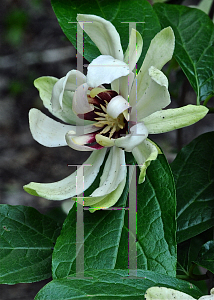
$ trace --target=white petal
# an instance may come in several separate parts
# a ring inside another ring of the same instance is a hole
[[[71,132],[67,132],[65,138],[68,145],[70,147],[73,149],[80,151],[91,151],[98,150],[104,147],[100,146],[102,145],[96,143],[96,138],[95,140],[96,133],[92,133],[80,135],[78,135],[75,133]],[[91,146],[89,145],[86,146],[86,144],[92,144]],[[96,129],[97,131],[97,128]]]
[[[198,299],[199,300],[214,300],[214,295],[205,295],[207,296],[203,296]]]
[[[121,183],[126,176],[126,167],[124,167],[125,163],[125,156],[124,151],[116,147],[112,147],[111,149],[104,168],[103,173],[100,179],[100,183],[98,188],[90,195],[93,197],[98,197],[106,195],[110,193],[116,189],[119,184],[120,183]]]
[[[73,103],[72,107],[73,111],[77,114],[83,114],[94,110],[94,109],[93,105],[89,104],[87,96],[88,88],[88,87],[87,83],[85,83],[78,87],[74,94],[73,99]]]
[[[126,62],[129,66],[130,72],[135,68],[138,60],[142,52],[143,45],[143,41],[142,37],[140,33],[134,29],[132,29],[129,41],[129,44],[124,56],[124,62]]]
[[[166,132],[170,131],[191,125],[195,123],[201,119],[207,114],[209,110],[204,106],[200,105],[199,106],[193,105],[188,105],[183,107],[174,109],[169,109],[156,112],[151,115],[147,117],[142,119],[141,121],[143,121],[148,130],[149,134],[154,134]]]
[[[80,25],[89,36],[91,39],[96,45],[102,54],[106,55],[110,55],[117,59],[122,60],[123,60],[123,51],[121,46],[120,37],[116,29],[112,24],[112,23],[98,16],[92,15],[77,14],[77,21],[78,21]]]
[[[101,55],[95,59],[89,64],[88,69],[87,78],[87,82],[88,86],[92,87],[96,87],[102,84],[109,84],[115,80],[116,79],[129,74],[129,68],[127,64],[111,56],[107,55]]]
[[[171,101],[170,96],[168,90],[168,81],[166,76],[160,71],[154,67],[150,67],[149,72],[151,79],[150,83],[148,87],[142,97],[137,103],[136,110],[137,108],[137,120],[141,120],[141,119],[146,117],[153,113],[162,109],[169,105]],[[134,108],[133,110],[132,114],[133,112],[134,114]]]
[[[152,40],[141,68],[138,73],[137,78],[137,97],[142,97],[140,96],[144,93],[148,86],[150,82],[150,77],[148,71],[151,66],[153,66],[157,68],[157,69],[161,69],[172,57],[174,49],[175,41],[175,39],[173,31],[171,27],[167,27],[160,31]],[[135,98],[135,90],[131,91],[131,98]]]
[[[123,112],[129,108],[129,103],[121,96],[119,95],[115,97],[111,99],[112,100],[108,103],[107,110],[107,114],[113,118],[115,119]]]
[[[197,300],[191,296],[187,294],[170,288],[162,287],[152,287],[148,289],[147,290],[145,294],[145,299],[148,300],[173,300]]]
[[[66,133],[69,131],[75,133],[75,126],[62,124],[48,117],[40,111],[34,108],[30,110],[29,115],[29,123],[31,132],[34,139],[39,143],[47,147],[53,147],[66,146],[67,144],[65,138]]]
[[[124,149],[125,151],[130,152],[134,149],[133,148],[140,144],[143,140],[147,138],[148,134],[148,131],[146,127],[143,123],[138,123],[130,128],[130,130],[131,134],[129,134],[124,137],[122,137],[115,139],[115,145],[120,148]]]
[[[158,155],[158,153],[161,153],[160,149],[153,143],[148,139],[147,139],[142,142],[142,143],[135,147],[132,151],[132,153],[138,164],[140,168],[140,173],[138,181],[139,184],[143,182],[144,182],[145,178],[146,172],[147,167],[150,165],[151,161],[156,159]]]
[[[42,99],[44,106],[55,116],[61,120],[67,123],[74,124],[76,123],[76,119],[78,119],[76,115],[72,110],[72,104],[73,96],[74,92],[69,91],[65,91],[63,95],[63,101],[62,99],[63,105],[63,111],[60,106],[59,110],[53,112],[51,103],[52,91],[54,86],[58,80],[58,79],[54,77],[50,77],[46,76],[48,77],[43,77],[37,78],[34,82],[35,87],[39,90],[39,94],[41,99]],[[88,124],[91,122],[89,121],[84,121],[84,124]]]
[[[76,90],[76,88],[86,82],[86,78],[84,74],[77,70],[70,70],[66,75],[66,76],[58,80],[56,84],[54,85],[51,102],[52,102],[52,108],[55,112],[61,108],[63,107],[63,95],[65,90],[74,91]]]
[[[199,298],[198,300],[214,300],[214,289],[213,287],[210,291],[210,295],[206,295]]]
[[[111,89],[115,91],[119,94],[120,88],[119,90],[120,84],[120,79],[125,77],[120,77],[122,78],[115,79],[115,80],[111,82]]]
[[[96,177],[103,162],[106,152],[106,148],[100,149],[102,150],[92,152],[89,158],[85,161],[83,165],[92,165],[90,166],[84,166],[84,187],[76,185],[76,180],[77,172],[72,173],[72,174],[60,181],[51,183],[38,183],[32,182],[24,186],[24,190],[30,194],[52,200],[62,200],[70,198],[80,194],[85,190],[92,184]]]

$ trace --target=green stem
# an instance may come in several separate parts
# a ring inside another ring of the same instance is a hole
[[[193,273],[194,269],[196,266],[195,262],[194,264],[193,262],[190,266],[189,271],[189,278],[195,281],[199,281],[208,279],[207,274],[201,274],[197,275]]]
[[[209,95],[205,100],[203,104],[205,106],[206,106],[208,102],[213,96],[214,95]]]
[[[177,275],[176,278],[189,281],[191,278],[187,275]]]
[[[209,110],[208,114],[209,113],[214,113],[214,107],[210,107],[208,108]]]

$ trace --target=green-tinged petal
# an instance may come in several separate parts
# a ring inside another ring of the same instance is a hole
[[[61,109],[63,110],[63,99],[64,93],[66,90],[72,92],[76,90],[78,86],[79,86],[85,83],[86,81],[86,77],[84,74],[77,70],[71,70],[63,77],[57,81],[53,88],[51,101],[52,105],[52,109],[53,111],[57,111]]]
[[[120,40],[120,37],[116,29],[112,23],[98,16],[92,15],[78,14],[77,16],[77,20],[81,26],[91,39],[96,45],[102,54],[106,55],[110,55],[117,59],[121,60],[122,62],[123,58],[123,52]]]
[[[138,101],[140,98],[144,93],[149,85],[150,81],[150,77],[148,71],[151,66],[153,66],[160,70],[172,57],[174,49],[175,41],[175,39],[173,31],[171,27],[167,27],[160,31],[152,40],[141,68],[138,73],[137,78],[137,93]],[[131,100],[136,98],[134,87],[131,92],[130,96]]]
[[[32,182],[24,186],[24,190],[30,194],[52,200],[62,200],[67,199],[80,194],[85,190],[92,184],[96,177],[103,162],[107,148],[103,148],[103,149],[92,152],[89,158],[85,161],[83,165],[92,165],[90,166],[84,166],[84,187],[76,184],[76,180],[77,172],[72,173],[72,174],[60,181],[51,183],[38,183]]]
[[[58,79],[54,77],[50,77],[46,76],[48,77],[43,77],[37,78],[34,82],[35,87],[39,90],[39,95],[43,102],[43,104],[51,113],[52,114],[61,120],[67,123],[74,124],[76,124],[76,119],[79,119],[76,115],[72,110],[72,104],[73,96],[74,92],[69,91],[65,91],[63,95],[63,101],[62,99],[63,105],[63,110],[61,109],[55,112],[52,111],[51,99],[52,95],[52,91],[55,84],[58,80]],[[84,124],[89,124],[92,122],[90,121],[84,121]]]
[[[125,156],[124,151],[115,146],[110,149],[110,152],[104,167],[103,173],[100,179],[100,183],[98,188],[91,194],[92,197],[97,196],[95,197],[104,196],[110,193],[116,189],[117,187],[123,180],[126,176],[126,168],[124,167],[125,163]]]
[[[64,200],[61,205],[62,211],[67,214],[68,214],[70,210],[73,206],[75,203],[76,202],[70,199],[66,200]]]
[[[156,134],[170,131],[191,125],[195,123],[201,119],[207,114],[209,110],[204,106],[200,105],[199,106],[193,105],[188,105],[180,108],[170,109],[169,109],[156,112],[149,116],[141,120],[145,125],[147,127],[149,134]]]
[[[134,29],[132,29],[129,41],[129,44],[124,56],[124,62],[125,62],[129,65],[130,73],[136,66],[136,64],[142,52],[143,45],[143,41],[142,37],[140,33]]]
[[[173,300],[197,300],[191,296],[187,294],[170,288],[162,287],[152,287],[148,289],[147,290],[145,294],[145,299],[148,300]]]
[[[114,144],[114,139],[110,139],[109,137],[104,136],[100,134],[96,134],[95,138],[97,143],[104,147],[112,147]]]
[[[37,109],[34,108],[30,110],[29,115],[29,124],[32,135],[35,140],[39,143],[47,147],[52,147],[67,146],[67,142],[66,141],[65,136],[68,131],[71,131],[74,135],[76,130],[76,126],[68,125],[60,123],[50,118]]]
[[[147,139],[141,143],[141,144],[134,148],[132,152],[134,157],[138,164],[140,169],[140,174],[138,179],[138,183],[140,184],[144,182],[146,174],[146,170],[149,165],[150,165],[151,161],[156,159],[157,157],[161,152],[159,148],[156,144],[152,142],[148,139]]]
[[[73,198],[73,200],[77,199],[78,203],[82,204],[82,200],[84,200],[84,206],[91,206],[90,212],[95,212],[96,210],[105,209],[114,206],[114,205],[119,199],[122,194],[123,191],[126,183],[126,176],[123,180],[117,187],[114,191],[107,195],[102,197],[95,197]]]
[[[119,78],[118,82],[119,80],[119,93],[123,98],[128,99],[129,91],[130,91],[130,87],[131,87],[134,80],[135,75],[134,74],[132,71],[128,76],[124,76],[120,78]],[[130,100],[129,101],[130,103]]]
[[[151,78],[150,84],[149,85],[142,97],[137,103],[136,107],[137,111],[137,120],[140,120],[152,114],[157,111],[159,111],[169,105],[171,101],[170,96],[168,90],[168,81],[166,76],[159,70],[152,66],[149,70],[149,74]],[[132,114],[136,115],[136,114],[133,107],[132,112]]]

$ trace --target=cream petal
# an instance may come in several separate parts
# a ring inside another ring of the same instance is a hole
[[[75,126],[62,124],[50,118],[37,109],[34,108],[30,110],[29,115],[29,123],[31,132],[34,139],[39,143],[47,147],[52,147],[67,146],[65,136],[68,131],[75,133]]]
[[[94,110],[94,106],[91,104],[89,104],[87,96],[88,91],[88,87],[87,83],[83,83],[85,84],[80,85],[75,92],[73,98],[73,102],[72,107],[73,111],[77,114],[84,114],[86,113]]]
[[[207,114],[209,110],[204,106],[200,105],[199,106],[195,105],[188,105],[183,107],[174,109],[169,109],[156,112],[141,120],[142,121],[143,121],[148,130],[149,134],[156,134],[170,131],[191,125],[195,123],[201,119]]]
[[[146,290],[146,292],[144,296],[146,300],[172,300],[170,299],[177,300],[197,300],[191,296],[187,294],[170,288],[162,287],[150,287],[150,288]]]
[[[97,143],[104,147],[112,147],[114,144],[114,139],[111,139],[107,137],[100,134],[96,134],[95,138]]]
[[[103,162],[106,152],[106,148],[100,149],[102,150],[92,152],[89,158],[85,161],[83,165],[91,165],[84,167],[84,187],[76,185],[76,180],[77,172],[72,173],[72,174],[60,181],[51,183],[38,183],[32,182],[24,186],[24,190],[30,194],[52,200],[62,200],[70,198],[80,194],[85,190],[92,184],[96,177]]]
[[[146,117],[153,113],[162,109],[169,105],[171,101],[170,96],[168,90],[168,81],[166,76],[159,70],[154,67],[150,67],[149,72],[150,78],[151,76],[151,81],[148,87],[142,97],[137,103],[136,107],[137,111],[137,120],[141,120],[141,119]],[[134,114],[134,110],[133,108],[133,112]]]
[[[132,151],[132,153],[140,169],[140,174],[138,179],[138,183],[140,184],[145,181],[146,171],[147,167],[150,165],[151,161],[156,159],[159,153],[160,154],[161,153],[160,149],[152,142],[148,139],[147,139],[142,142],[142,143],[135,147]]]
[[[92,87],[96,87],[102,84],[109,84],[115,80],[116,79],[129,74],[129,68],[127,64],[109,55],[102,55],[100,56],[99,56],[90,63],[88,67],[87,80],[87,82],[88,86]]]
[[[52,106],[51,102],[52,92],[54,86],[58,80],[58,79],[54,77],[50,77],[46,76],[47,77],[41,77],[36,79],[34,82],[35,87],[39,90],[39,94],[41,99],[42,99],[44,106],[55,116],[61,120],[67,123],[71,124],[75,124],[78,119],[76,115],[72,110],[72,106],[73,96],[74,92],[68,91],[64,91],[63,98],[62,103],[63,101],[63,111],[60,106],[59,110],[55,111],[52,110]],[[88,124],[92,122],[89,121],[84,121],[84,124]]]
[[[132,29],[131,34],[129,40],[129,44],[124,56],[124,62],[126,62],[129,66],[130,72],[135,68],[138,60],[141,55],[143,46],[143,41],[142,37],[140,33],[134,29]]]
[[[121,78],[115,79],[115,80],[111,82],[111,89],[115,91],[119,94],[120,88],[120,79],[123,78],[122,76]]]
[[[115,139],[115,145],[120,148],[124,149],[125,151],[130,152],[145,139],[146,139],[148,135],[148,131],[146,127],[143,123],[138,123],[130,128],[130,131],[131,133],[123,137],[122,137]]]
[[[116,189],[117,187],[123,180],[126,176],[126,168],[124,167],[125,163],[125,156],[124,151],[114,146],[111,149],[104,168],[103,173],[100,179],[100,183],[98,188],[90,195],[93,197],[97,197],[104,196],[110,193]]]
[[[82,135],[78,135],[75,133],[71,132],[67,132],[65,136],[66,141],[69,147],[70,147],[73,149],[80,151],[91,151],[98,150],[104,147],[96,143],[96,138],[95,140],[96,133],[91,133]],[[86,144],[90,144],[88,145],[86,147]],[[91,143],[91,147],[90,145]],[[97,128],[96,129],[97,131]]]
[[[171,27],[167,27],[160,31],[152,40],[143,63],[138,73],[137,78],[137,93],[137,97],[141,97],[144,93],[149,85],[150,81],[150,77],[148,71],[151,66],[153,66],[157,68],[157,69],[161,69],[172,57],[174,51],[175,39],[173,31]],[[136,98],[135,93],[135,89],[132,89],[130,97],[134,99]]]
[[[129,103],[121,96],[119,95],[115,97],[111,99],[112,100],[108,103],[107,110],[107,114],[113,118],[115,119],[123,112],[129,108]]]
[[[120,40],[120,37],[116,29],[112,24],[112,23],[98,16],[92,15],[78,14],[77,16],[77,20],[81,26],[98,48],[103,55],[110,55],[117,59],[122,60],[123,60],[123,52]]]
[[[135,76],[133,72],[130,72],[128,76],[124,76],[120,78],[119,79],[119,93],[124,99],[128,99],[128,97],[131,87],[133,83],[134,77]],[[132,106],[131,102],[130,105]]]
[[[53,88],[52,96],[51,100],[52,106],[53,111],[55,112],[59,110],[61,108],[63,108],[63,95],[65,90],[74,91],[76,90],[76,88],[86,82],[86,78],[84,74],[77,70],[72,70],[68,72],[65,77],[63,77],[57,81]]]

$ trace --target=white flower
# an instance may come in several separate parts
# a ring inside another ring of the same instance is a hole
[[[147,290],[145,294],[145,299],[148,300],[197,300],[191,296],[187,294],[170,288],[162,287],[152,287],[148,289]],[[200,297],[198,300],[214,300],[214,288],[212,288],[210,292],[211,295],[208,295]]]
[[[165,132],[193,124],[205,116],[208,110],[203,106],[196,106],[190,105],[176,109],[161,110],[170,104],[170,96],[168,90],[168,81],[166,77],[160,70],[172,57],[174,49],[174,34],[170,27],[164,29],[155,36],[151,43],[141,68],[137,76],[132,72],[141,53],[143,45],[142,37],[137,31],[132,30],[127,51],[123,54],[119,35],[114,26],[109,22],[100,17],[92,15],[78,15],[77,19],[82,27],[84,20],[84,30],[102,53],[88,65],[87,77],[77,70],[72,70],[64,77],[58,80],[52,77],[43,77],[36,80],[35,85],[39,90],[45,107],[49,109],[52,114],[70,125],[65,125],[51,119],[36,109],[31,109],[29,116],[31,132],[35,140],[47,147],[55,147],[68,145],[72,148],[81,151],[93,151],[85,163],[93,166],[84,168],[84,188],[79,186],[76,192],[76,172],[61,181],[45,184],[31,182],[23,188],[29,193],[53,200],[61,200],[70,198],[80,194],[92,184],[98,173],[108,148],[110,148],[109,155],[105,164],[98,188],[88,197],[84,197],[84,205],[88,206],[105,207],[113,206],[117,201],[122,193],[126,182],[126,167],[120,165],[125,165],[125,151],[132,152],[141,169],[139,183],[144,181],[146,170],[151,161],[156,159],[159,151],[156,145],[147,138],[148,134],[153,134]],[[111,84],[111,89],[106,89],[102,84]],[[78,198],[78,202],[82,203],[82,198]]]

